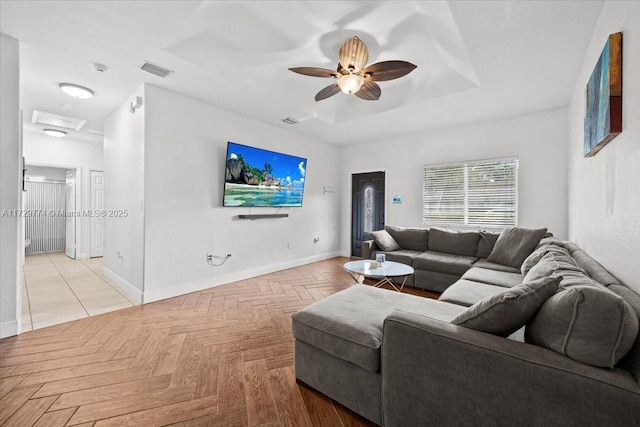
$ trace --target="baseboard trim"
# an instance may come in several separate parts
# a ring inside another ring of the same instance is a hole
[[[136,287],[129,282],[106,267],[102,265],[102,271],[104,275],[126,293],[126,295],[138,303],[141,304],[143,300],[143,293]]]
[[[340,251],[335,251],[327,253],[266,266],[256,268],[235,273],[228,274],[208,279],[184,283],[161,289],[146,291],[143,295],[143,302],[148,303],[178,296],[197,291],[259,276],[324,260],[334,258],[340,255]]]
[[[0,339],[4,338],[18,335],[18,322],[14,320],[15,321],[12,321],[0,323]]]

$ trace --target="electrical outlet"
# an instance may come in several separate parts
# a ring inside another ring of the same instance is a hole
[[[211,254],[207,254],[207,262],[211,262],[213,259],[213,255]]]

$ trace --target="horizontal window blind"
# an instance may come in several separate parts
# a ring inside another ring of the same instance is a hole
[[[501,227],[517,225],[518,197],[518,159],[513,157],[442,165],[425,165],[423,185],[423,223],[427,225],[450,225],[480,227]]]

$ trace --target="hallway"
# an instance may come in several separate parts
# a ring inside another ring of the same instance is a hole
[[[75,260],[70,259],[62,252],[28,255],[25,259],[22,294],[22,332],[92,316],[136,305],[116,286],[111,284],[101,273],[102,258]]]

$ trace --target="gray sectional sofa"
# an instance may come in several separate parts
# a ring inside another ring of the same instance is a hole
[[[407,284],[418,288],[441,292],[454,283],[468,270],[474,265],[488,269],[519,273],[517,268],[491,262],[487,260],[500,234],[495,232],[483,231],[454,231],[435,228],[430,229],[408,228],[387,225],[384,230],[397,242],[398,247],[381,248],[375,240],[364,241],[362,245],[363,259],[376,259],[377,254],[384,253],[387,260],[404,263],[412,266],[415,270],[414,276],[408,279]],[[380,232],[373,232],[372,236]]]
[[[437,271],[432,277],[428,268],[422,277],[436,278],[438,289],[446,288],[439,299],[435,300],[362,285],[357,285],[321,300],[293,315],[296,378],[377,424],[388,426],[466,425],[575,426],[595,425],[620,426],[640,425],[640,342],[638,335],[640,296],[620,282],[575,244],[546,237],[530,250],[524,260],[506,259],[507,265],[487,261],[497,245],[485,257],[457,255],[460,264],[477,257],[466,270]],[[410,249],[413,266],[422,253],[429,252],[430,239],[426,250]],[[444,284],[452,279],[444,275],[458,277],[450,286]],[[417,281],[418,285],[433,289],[428,283]],[[517,246],[507,257],[521,250]]]

